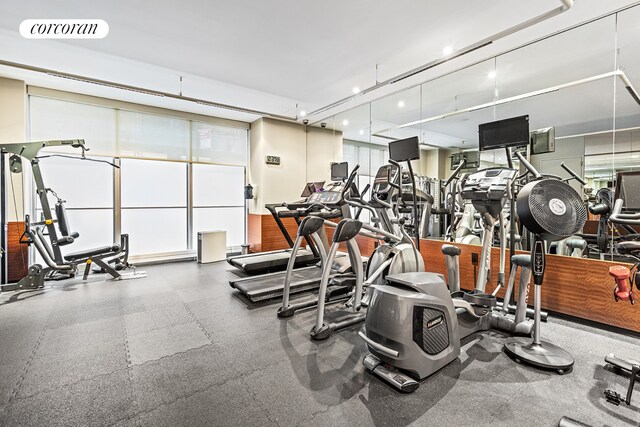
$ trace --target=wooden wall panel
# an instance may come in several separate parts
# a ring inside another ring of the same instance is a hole
[[[262,252],[262,214],[248,214],[247,231],[248,243],[250,246],[250,252]]]
[[[7,274],[9,282],[17,282],[25,276],[27,275],[28,265],[28,246],[19,243],[21,236],[25,228],[25,222],[7,222]]]
[[[615,302],[613,295],[614,282],[608,273],[610,266],[622,263],[548,255],[546,259],[546,269],[544,282],[542,286],[542,305],[543,309],[573,316],[633,331],[640,332],[640,308],[627,302]],[[444,242],[422,240],[422,252],[427,270],[446,274],[445,256],[440,251]],[[471,253],[480,253],[481,247],[472,245],[455,244],[463,250],[460,257],[460,275],[463,288],[470,289],[474,288],[473,275],[473,266],[471,262]],[[492,277],[491,284],[487,286],[487,293],[492,292],[496,285],[499,259],[499,252],[497,248],[492,249]],[[529,304],[533,304],[533,284],[530,285]],[[507,277],[504,281],[508,280],[508,263],[507,266]],[[499,296],[504,295],[501,290]]]
[[[547,268],[542,289],[542,305],[543,309],[573,316],[633,331],[640,332],[640,304],[632,306],[629,302],[615,302],[613,295],[614,282],[608,273],[609,267],[620,263],[588,259],[583,259],[549,255],[547,259]],[[249,235],[252,249],[265,251],[289,247],[271,215],[249,215]],[[425,261],[426,270],[446,275],[446,260],[440,249],[445,242],[434,240],[421,240],[421,253]],[[479,258],[482,247],[473,245],[454,244],[461,248],[460,265],[461,287],[471,291],[475,286],[472,254],[477,253]],[[499,248],[492,248],[491,279],[486,288],[486,292],[490,293],[495,289],[499,267]],[[358,235],[357,241],[363,256],[369,256],[375,248],[376,241]],[[287,218],[285,224],[292,237],[296,235],[297,227],[294,220]],[[533,303],[533,284],[530,284],[529,303]],[[334,230],[327,226],[327,234],[330,242]],[[510,266],[507,259],[505,285],[508,280]],[[497,296],[503,296],[505,290],[501,290]],[[343,244],[340,250],[346,250]]]

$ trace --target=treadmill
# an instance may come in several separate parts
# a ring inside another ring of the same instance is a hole
[[[350,209],[344,200],[343,190],[345,186],[344,181],[348,173],[347,162],[332,164],[332,183],[325,189],[312,193],[304,203],[288,204],[289,209],[306,210],[305,216],[311,213],[318,215],[326,219],[335,219],[343,217],[350,217]],[[229,281],[230,286],[238,290],[252,303],[277,298],[282,296],[286,271],[280,271],[256,276],[234,279]],[[320,283],[322,270],[318,264],[301,268],[295,268],[292,272],[292,276],[290,292],[295,293],[316,290]],[[350,267],[347,254],[340,254],[337,259],[337,274],[345,274]],[[349,187],[349,198],[360,197],[352,180],[347,180]],[[322,206],[330,208],[331,212],[319,212],[317,208]],[[322,187],[316,187],[317,191]],[[300,247],[299,252],[304,250]]]
[[[282,250],[278,250],[234,256],[227,258],[227,262],[231,265],[248,274],[252,275],[284,270],[287,266],[293,245],[293,241],[289,233],[283,223],[281,218],[293,218],[299,226],[302,217],[306,215],[306,211],[298,208],[307,206],[307,199],[304,199],[290,204],[285,203],[277,204],[266,204],[265,207],[270,213],[274,219],[279,229],[285,238],[290,248]],[[307,240],[309,249],[300,249],[296,258],[296,267],[308,266],[319,261],[320,257],[318,250],[311,240]],[[306,184],[301,197],[307,198],[324,185],[324,181],[320,182],[310,182]]]

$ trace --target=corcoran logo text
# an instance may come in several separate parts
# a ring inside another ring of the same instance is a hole
[[[104,20],[98,19],[26,19],[20,24],[19,31],[22,36],[29,39],[101,39],[107,36],[109,32],[109,25]]]

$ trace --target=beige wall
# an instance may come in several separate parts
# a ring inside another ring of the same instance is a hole
[[[2,78],[0,78],[0,143],[23,142],[26,140],[26,88],[24,81]],[[24,220],[23,183],[23,174],[12,174],[13,181],[7,176],[7,204],[8,222]]]
[[[330,170],[330,164],[333,162],[340,162],[343,158],[343,142],[342,133],[327,129],[307,127],[306,131],[307,139],[306,164],[307,166],[306,182],[317,181],[324,181],[329,182],[331,177]]]
[[[306,182],[317,180],[330,180],[330,163],[342,160],[342,134],[324,129],[307,127],[298,124],[264,118],[253,122],[251,126],[250,147],[249,182],[254,188],[254,198],[249,205],[249,213],[266,214],[265,204],[298,201]],[[281,165],[266,165],[266,155],[280,156]]]

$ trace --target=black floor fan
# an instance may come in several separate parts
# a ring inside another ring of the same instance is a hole
[[[545,269],[545,243],[564,239],[580,231],[586,220],[586,210],[582,198],[566,181],[555,178],[544,178],[518,151],[516,154],[522,163],[535,178],[521,189],[518,195],[516,205],[518,216],[521,222],[534,236],[531,252],[531,263],[534,280],[534,332],[533,339],[512,338],[507,340],[504,345],[506,352],[518,362],[524,362],[542,368],[555,370],[560,374],[564,374],[573,366],[574,360],[571,354],[558,346],[541,340],[540,334],[541,291]],[[585,181],[563,163],[562,167],[575,179],[584,185]]]

